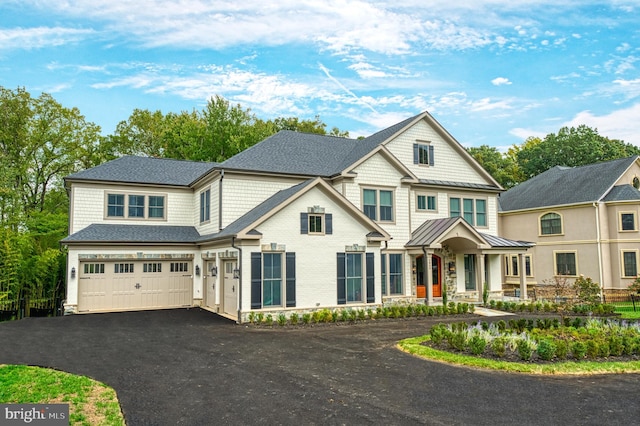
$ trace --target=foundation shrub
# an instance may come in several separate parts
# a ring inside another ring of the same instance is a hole
[[[472,354],[477,355],[483,354],[487,345],[486,340],[482,337],[476,334],[472,336],[468,339],[468,346]]]
[[[518,354],[521,360],[527,361],[531,360],[531,359],[533,352],[533,348],[531,344],[528,340],[524,339],[520,339],[522,340],[518,340],[516,345]]]
[[[292,325],[296,325],[299,323],[300,317],[298,313],[294,312],[290,315],[289,320]]]
[[[507,339],[503,337],[498,337],[491,342],[491,349],[495,355],[501,358],[505,356],[506,355],[507,343]]]
[[[556,347],[556,357],[560,360],[566,360],[568,356],[569,349],[569,345],[567,340],[562,339],[558,339],[555,343]]]
[[[580,360],[585,358],[587,351],[587,346],[584,342],[580,341],[574,341],[571,345],[571,351],[574,358]]]
[[[307,324],[311,323],[312,319],[312,314],[310,313],[303,313],[302,318],[302,320],[303,324]]]
[[[538,356],[543,360],[549,361],[553,359],[556,355],[557,347],[555,343],[549,339],[543,339],[538,343],[537,352]]]
[[[283,326],[287,323],[287,318],[285,314],[283,313],[282,313],[278,315],[277,320],[278,325]]]

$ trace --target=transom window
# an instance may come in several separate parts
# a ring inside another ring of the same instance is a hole
[[[556,275],[577,276],[576,252],[555,252],[555,261]]]
[[[623,231],[636,231],[636,216],[634,212],[624,212],[620,214],[620,229]]]
[[[422,211],[428,210],[429,211],[437,211],[436,196],[434,195],[417,195],[417,210]]]
[[[159,195],[125,194],[119,194],[109,193],[106,197],[106,216],[109,218],[154,219],[165,219],[165,195]]]
[[[393,200],[393,191],[389,190],[367,189],[363,189],[363,211],[371,220],[390,222],[394,220],[393,209],[394,211]]]
[[[562,234],[562,219],[560,215],[552,212],[541,216],[540,221],[540,230],[542,235],[555,235]]]
[[[638,251],[623,251],[622,253],[623,273],[623,277],[634,278],[638,275],[638,260],[637,262],[638,255]]]
[[[453,197],[449,199],[449,211],[450,217],[456,217],[463,216],[468,223],[475,226],[483,227],[487,226],[487,199],[478,199]]]

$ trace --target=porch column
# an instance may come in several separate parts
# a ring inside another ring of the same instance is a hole
[[[477,264],[477,269],[478,273],[476,279],[477,284],[478,282],[478,301],[483,303],[483,295],[485,276],[485,267],[486,269],[485,260],[485,254],[479,254],[476,259]]]
[[[425,251],[423,256],[424,268],[425,279],[424,279],[426,287],[426,303],[429,307],[433,305],[433,288],[432,265],[432,254]]]
[[[518,255],[519,262],[520,282],[520,296],[521,300],[528,300],[527,292],[526,277],[526,273],[525,256],[523,252]]]

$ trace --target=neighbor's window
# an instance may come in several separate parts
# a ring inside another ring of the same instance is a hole
[[[112,217],[124,217],[124,213],[125,199],[124,194],[108,194],[107,209],[107,216]]]
[[[635,213],[631,212],[629,213],[620,213],[620,229],[623,231],[635,231],[636,229],[636,222]]]
[[[638,255],[637,251],[622,251],[623,269],[623,276],[626,277],[634,278],[638,275],[637,260]]]
[[[555,259],[556,275],[577,276],[576,257],[576,252],[555,252]]]
[[[560,215],[556,213],[548,213],[540,217],[540,229],[542,235],[553,235],[562,234],[562,220]]]

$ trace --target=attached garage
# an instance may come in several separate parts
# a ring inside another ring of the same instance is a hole
[[[192,306],[193,285],[192,262],[183,260],[146,260],[142,261],[124,260],[108,261],[96,260],[80,262],[78,277],[78,312],[88,312],[172,308]]]

